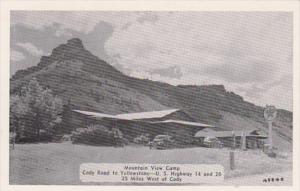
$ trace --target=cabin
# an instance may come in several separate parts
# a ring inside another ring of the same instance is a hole
[[[261,131],[257,130],[245,131],[215,131],[211,129],[206,129],[196,133],[195,136],[198,145],[203,146],[205,138],[216,138],[222,143],[223,147],[228,147],[241,148],[242,146],[243,139],[245,139],[245,148],[250,149],[263,149],[263,147],[265,143],[267,138],[266,134]]]

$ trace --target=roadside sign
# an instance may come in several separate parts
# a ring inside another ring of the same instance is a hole
[[[276,107],[274,106],[267,105],[264,111],[264,117],[266,120],[268,124],[268,136],[269,148],[269,152],[272,153],[273,153],[273,148],[272,131],[272,123],[275,118],[276,118],[277,112]]]
[[[267,105],[264,111],[264,118],[268,121],[272,121],[276,118],[277,112],[276,107],[274,106]]]

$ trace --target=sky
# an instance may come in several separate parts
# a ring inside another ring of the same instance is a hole
[[[52,49],[72,38],[76,37],[82,39],[84,47],[100,58],[106,61],[124,73],[130,76],[164,82],[176,85],[182,84],[191,85],[223,84],[228,91],[232,91],[244,97],[245,100],[263,106],[267,104],[292,111],[293,79],[293,14],[288,12],[144,12],[78,11],[11,11],[11,76],[18,70],[37,65],[41,56],[51,54]]]

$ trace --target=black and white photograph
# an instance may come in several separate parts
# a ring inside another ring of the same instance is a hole
[[[294,14],[290,11],[123,11],[109,10],[105,11],[23,10],[11,10],[9,30],[9,129],[9,185],[65,185],[132,186],[223,186],[293,186],[293,118]]]

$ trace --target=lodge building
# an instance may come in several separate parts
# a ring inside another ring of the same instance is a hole
[[[225,147],[232,145],[232,131],[226,131],[220,127],[215,127],[217,126],[197,122],[187,113],[183,110],[175,109],[167,109],[169,110],[132,113],[113,115],[103,113],[79,110],[72,110],[73,114],[73,128],[80,128],[89,126],[91,124],[100,124],[110,129],[115,128],[119,129],[127,140],[131,141],[136,137],[142,134],[148,134],[151,140],[157,135],[171,135],[179,144],[177,145],[187,146],[191,145],[200,147],[205,137],[216,137],[221,141]],[[259,134],[257,131],[248,132],[236,131],[236,146],[240,146],[242,134],[245,133],[247,146],[249,148],[259,148],[264,144],[264,140],[268,137]]]

